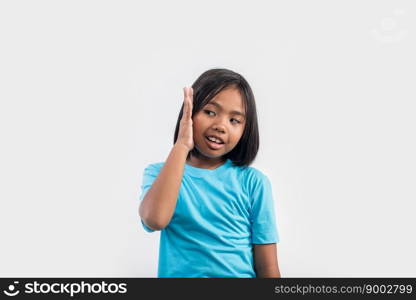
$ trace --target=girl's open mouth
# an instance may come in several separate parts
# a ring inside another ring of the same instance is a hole
[[[224,145],[224,143],[219,143],[209,140],[207,136],[206,135],[205,140],[207,144],[210,149],[217,150],[223,147]]]

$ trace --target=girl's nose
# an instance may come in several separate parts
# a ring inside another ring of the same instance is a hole
[[[226,133],[225,132],[224,126],[220,125],[214,125],[214,130],[222,133]]]

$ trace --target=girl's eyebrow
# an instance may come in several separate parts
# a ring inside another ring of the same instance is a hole
[[[240,116],[245,117],[245,114],[239,111],[236,111],[234,110],[229,112],[232,114],[237,115],[242,115]],[[220,109],[222,109],[221,105],[214,101],[212,101],[210,102],[206,105],[211,104],[219,108]]]

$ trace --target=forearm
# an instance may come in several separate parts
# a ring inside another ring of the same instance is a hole
[[[270,243],[268,244],[254,244],[254,264],[256,273],[256,277],[265,278],[281,278],[279,267],[277,256],[277,247],[276,243]]]
[[[174,212],[183,175],[186,159],[189,152],[188,148],[182,145],[175,144],[168,156],[163,167],[142,201],[139,210],[140,218],[150,227],[157,230],[163,229],[170,221]]]
[[[260,268],[256,269],[256,277],[259,278],[280,278],[281,276],[280,272],[278,267],[266,267],[264,268]]]

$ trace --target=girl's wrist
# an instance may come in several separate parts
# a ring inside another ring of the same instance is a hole
[[[181,143],[175,143],[173,148],[175,149],[179,149],[179,151],[185,151],[187,155],[191,150],[192,149],[190,149],[185,145]]]

